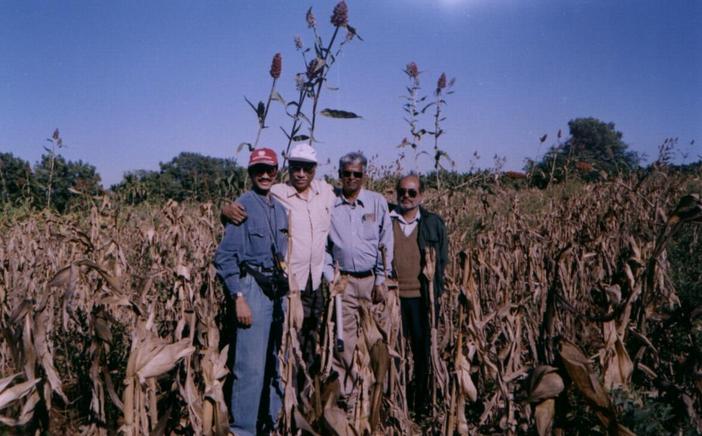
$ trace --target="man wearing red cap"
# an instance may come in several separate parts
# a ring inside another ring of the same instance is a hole
[[[279,385],[277,354],[279,349],[285,308],[283,296],[286,292],[280,263],[287,253],[288,235],[286,211],[282,204],[271,196],[270,190],[279,169],[275,151],[265,148],[252,150],[248,166],[248,173],[253,185],[252,190],[242,195],[238,200],[249,212],[249,218],[240,225],[227,224],[222,240],[215,256],[216,269],[234,300],[237,321],[231,404],[232,432],[239,436],[271,432],[282,404],[282,389]]]
[[[285,206],[290,218],[290,240],[292,244],[288,264],[292,286],[300,291],[304,314],[304,319],[299,338],[309,376],[320,372],[320,357],[317,351],[318,339],[324,305],[323,296],[320,290],[323,269],[325,262],[325,250],[330,226],[331,210],[336,198],[332,186],[322,180],[315,179],[318,160],[316,151],[309,143],[298,143],[293,146],[288,156],[288,183],[279,183],[271,187],[271,194]],[[251,212],[238,201],[224,206],[222,212],[227,219],[235,223],[242,223]],[[308,378],[299,373],[297,390],[302,391]]]

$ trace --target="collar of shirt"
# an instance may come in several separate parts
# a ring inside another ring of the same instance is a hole
[[[396,208],[395,210],[391,211],[389,215],[390,215],[391,218],[397,219],[403,224],[408,225],[413,224],[419,221],[421,214],[419,210],[417,210],[417,212],[414,218],[410,220],[409,221],[405,219],[403,215],[398,212]]]
[[[288,183],[284,184],[281,184],[281,188],[279,188],[282,192],[282,197],[286,197],[288,198],[296,196],[304,200],[309,200],[313,196],[320,195],[319,185],[318,187],[319,182],[317,180],[313,180],[310,185],[309,190],[310,194],[307,199],[301,196],[298,190]]]
[[[260,202],[261,205],[267,207],[272,208],[274,205],[272,200],[272,196],[270,194],[270,190],[269,192],[265,194],[261,194],[253,190],[251,190],[255,199]]]
[[[356,199],[356,203],[352,203],[348,200],[346,198],[343,193],[343,190],[339,190],[335,204],[335,207],[343,204],[347,204],[353,206],[357,203],[363,208],[370,200],[366,190],[362,188],[361,189]]]

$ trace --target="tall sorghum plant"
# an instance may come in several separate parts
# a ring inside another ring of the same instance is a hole
[[[270,107],[271,101],[275,100],[282,101],[282,98],[276,90],[276,85],[282,71],[282,57],[280,53],[276,53],[273,57],[269,73],[272,79],[271,87],[265,104],[260,100],[256,106],[249,99],[245,97],[246,101],[255,113],[257,117],[258,127],[257,134],[254,142],[253,143],[244,142],[239,145],[237,152],[240,152],[244,147],[248,147],[249,151],[255,149],[258,145],[262,132],[266,127],[266,121]]]
[[[305,48],[301,36],[295,36],[295,47],[301,53],[305,67],[305,72],[296,74],[295,80],[298,97],[296,101],[292,101],[286,104],[287,114],[292,120],[292,125],[289,131],[282,130],[288,140],[284,155],[285,160],[293,142],[304,141],[316,142],[314,132],[317,125],[318,115],[327,116],[333,118],[360,118],[355,113],[342,110],[326,108],[320,111],[318,107],[323,87],[327,80],[327,76],[332,66],[336,61],[344,45],[355,38],[361,39],[358,35],[356,29],[349,24],[348,15],[348,7],[345,1],[341,1],[334,8],[330,21],[334,28],[331,38],[325,43],[319,33],[317,21],[310,7],[306,14],[307,27],[313,31],[313,46]],[[343,28],[347,31],[344,39],[335,50],[334,45],[338,38],[339,33]],[[305,113],[304,104],[307,99],[311,99],[311,112]],[[301,133],[305,122],[307,126],[307,134]],[[314,57],[308,60],[308,53],[314,52]],[[338,89],[326,86],[332,90]]]
[[[456,79],[452,79],[448,83],[445,73],[442,73],[437,81],[435,93],[435,101],[423,109],[423,111],[432,105],[434,108],[434,120],[433,131],[428,132],[434,139],[433,154],[434,152],[434,168],[436,176],[437,189],[441,189],[440,170],[444,168],[441,163],[443,159],[447,159],[453,166],[453,162],[450,158],[447,152],[439,148],[439,137],[445,133],[440,124],[447,118],[443,114],[443,110],[447,103],[445,97],[453,93],[451,89]]]
[[[404,119],[408,125],[410,137],[405,137],[398,147],[403,148],[408,146],[412,149],[414,157],[414,171],[419,171],[418,164],[419,155],[426,152],[420,151],[420,145],[423,135],[427,133],[426,129],[418,127],[420,112],[417,106],[426,100],[427,96],[419,96],[420,87],[419,76],[420,72],[415,62],[411,62],[405,66],[404,72],[407,76],[409,80],[409,84],[407,87],[407,95],[403,97],[406,101],[403,105],[403,109],[406,115]]]
[[[51,204],[52,188],[55,164],[60,149],[65,147],[58,128],[54,130],[51,138],[47,138],[47,140],[51,145],[50,147],[44,146],[45,149],[49,156],[49,165],[48,180],[45,187],[46,197],[46,209],[50,208]]]

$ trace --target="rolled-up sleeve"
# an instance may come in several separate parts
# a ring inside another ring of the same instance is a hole
[[[327,238],[327,243],[325,249],[324,258],[323,275],[328,283],[332,283],[334,278],[334,270],[335,268],[334,263],[334,259],[332,253],[333,244],[331,242],[329,238]]]
[[[224,282],[230,295],[234,295],[237,292],[242,292],[246,298],[246,290],[241,288],[239,283],[240,275],[240,269],[239,267],[241,254],[243,253],[245,240],[245,231],[242,225],[226,224],[225,231],[222,240],[216,252],[214,261],[217,272]]]
[[[392,224],[388,208],[387,203],[383,198],[380,202],[379,209],[381,216],[379,231],[379,244],[385,247],[385,263],[387,266],[387,274],[390,275],[392,266],[394,247]],[[375,269],[375,285],[384,283],[385,277],[385,271],[383,267],[382,253],[379,251]]]

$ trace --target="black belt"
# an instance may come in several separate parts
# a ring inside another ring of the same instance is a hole
[[[273,274],[273,268],[267,268],[256,265],[251,265],[246,263],[240,264],[241,277],[245,277],[247,275],[251,275],[259,286],[265,295],[272,300],[279,298],[287,294],[288,290],[287,282],[283,283],[277,281]]]
[[[369,270],[367,271],[356,272],[350,271],[341,271],[339,272],[343,275],[347,275],[356,278],[365,278],[373,275],[373,271]]]
[[[257,271],[263,273],[267,273],[269,274],[273,272],[273,268],[271,267],[263,267],[259,265],[254,265],[246,263],[242,265],[245,267],[239,269],[247,269]]]

